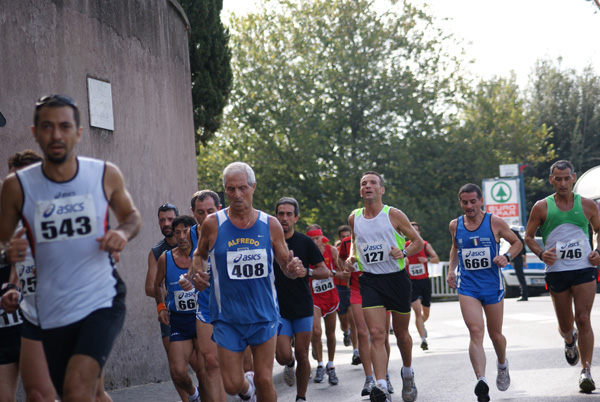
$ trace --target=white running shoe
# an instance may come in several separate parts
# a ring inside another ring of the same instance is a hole
[[[505,359],[506,364],[506,368],[502,369],[503,368],[498,367],[498,371],[497,376],[496,383],[498,390],[503,391],[505,391],[509,388],[510,384],[510,378],[508,366],[508,361],[509,360]]]

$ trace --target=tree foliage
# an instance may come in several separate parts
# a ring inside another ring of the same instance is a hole
[[[220,15],[222,8],[222,0],[179,0],[187,16],[191,26],[189,42],[190,65],[192,84],[192,94],[195,131],[195,142],[206,146],[208,142],[222,125],[223,111],[227,104],[232,85],[231,54],[229,47],[229,34],[221,22]]]

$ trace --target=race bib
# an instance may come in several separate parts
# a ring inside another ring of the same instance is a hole
[[[249,250],[227,251],[227,270],[229,278],[233,280],[242,280],[263,278],[268,276],[268,263],[266,249],[253,249]]]
[[[194,311],[196,310],[196,292],[193,290],[187,291],[181,290],[177,290],[173,292],[176,309],[181,312]]]
[[[36,202],[35,211],[34,229],[36,234],[36,241],[40,243],[69,240],[83,238],[96,235],[96,217],[93,198],[89,193],[85,195],[68,197]]]
[[[316,294],[323,293],[331,290],[334,288],[334,284],[332,278],[333,277],[330,277],[326,279],[314,279],[312,280],[312,284],[313,292]]]
[[[462,258],[463,266],[468,270],[475,270],[491,268],[491,253],[489,248],[486,247],[482,248],[462,249]]]
[[[409,272],[411,276],[417,276],[422,275],[426,273],[425,269],[425,265],[421,263],[417,264],[410,264],[409,267]]]
[[[21,310],[19,309],[12,313],[8,313],[0,308],[0,328],[4,328],[22,324]]]
[[[387,261],[389,258],[389,248],[385,242],[377,242],[373,243],[364,243],[360,245],[360,249],[362,253],[364,262],[367,264],[373,264]]]
[[[563,242],[557,241],[556,246],[556,253],[558,259],[569,260],[577,260],[583,258],[584,246],[587,239],[580,239]]]
[[[19,279],[21,291],[23,296],[26,296],[34,294],[36,289],[36,285],[35,264],[33,259],[29,258],[23,261],[15,263],[16,271]]]

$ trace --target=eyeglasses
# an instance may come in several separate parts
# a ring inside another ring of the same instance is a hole
[[[177,217],[179,214],[178,208],[174,205],[169,203],[164,203],[166,204],[163,204],[159,207],[158,212],[163,212],[171,210],[175,210],[174,211]]]
[[[78,108],[74,100],[67,96],[58,94],[52,94],[54,95],[49,95],[41,97],[41,98],[36,101],[36,109],[37,109],[53,101],[56,101],[61,102],[65,104],[74,108]]]

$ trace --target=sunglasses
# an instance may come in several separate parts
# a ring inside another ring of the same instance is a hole
[[[56,101],[63,103],[74,108],[77,108],[75,101],[69,97],[64,95],[54,94],[50,95],[44,96],[37,100],[35,105],[37,109],[51,102]]]
[[[177,216],[179,213],[178,209],[175,205],[168,203],[164,203],[166,204],[163,204],[159,207],[158,212],[166,212],[164,211],[174,210]]]

